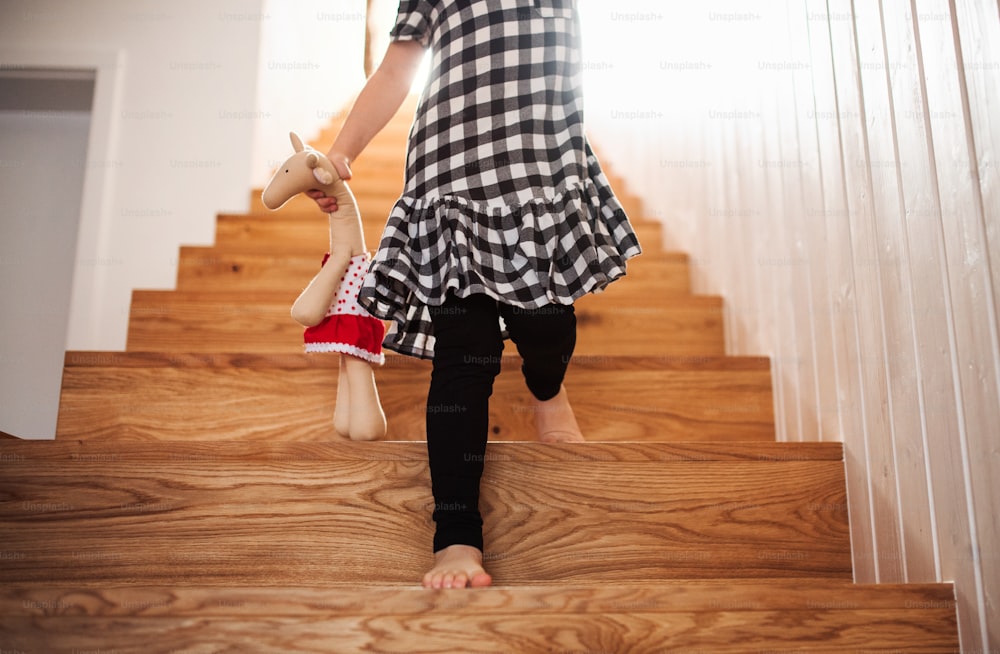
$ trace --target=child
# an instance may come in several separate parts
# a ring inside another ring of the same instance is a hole
[[[583,441],[562,383],[575,343],[574,300],[625,275],[625,260],[640,253],[639,244],[586,139],[582,124],[581,60],[575,0],[403,0],[385,58],[359,96],[328,155],[345,179],[350,178],[350,164],[402,105],[426,48],[432,51],[432,68],[410,131],[404,192],[391,211],[380,246],[362,286],[359,303],[373,315],[393,322],[384,346],[397,352],[434,360],[427,407],[427,439],[435,508],[434,566],[422,579],[431,588],[481,587],[492,583],[482,564],[482,520],[477,506],[488,431],[488,403],[504,346],[500,318],[523,360],[522,371],[536,402],[536,424],[540,441]],[[334,199],[315,191],[309,193],[325,212],[336,210]]]

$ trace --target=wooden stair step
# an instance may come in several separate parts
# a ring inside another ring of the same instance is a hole
[[[206,352],[299,352],[302,348],[302,328],[290,318],[289,311],[297,293],[239,293],[183,291],[138,291],[133,291],[127,349],[131,351]],[[583,297],[575,304],[578,328],[576,353],[582,355],[641,355],[664,356],[685,355],[724,356],[722,301],[717,296],[667,295],[652,297],[660,306],[630,305],[609,292]]]
[[[57,432],[58,439],[159,440],[329,440],[338,438],[332,428],[339,357],[322,355],[178,354],[99,352],[70,352],[66,355]],[[578,357],[569,368],[566,384],[582,429],[590,441],[758,441],[775,439],[769,361],[765,358]],[[375,372],[380,394],[388,419],[388,440],[425,440],[425,406],[431,363],[389,354],[386,365]],[[524,386],[519,357],[504,357],[491,402],[490,433],[491,440],[534,440],[531,396]]]
[[[0,569],[1,585],[48,583],[67,585],[324,585],[330,583],[414,583],[431,562],[431,499],[424,443],[137,442],[133,443],[54,441],[40,442],[0,441],[5,473],[0,482],[0,550],[11,554]],[[485,559],[497,585],[513,584],[721,578],[818,577],[852,579],[842,447],[839,443],[597,443],[577,444],[491,443],[487,450],[481,502],[485,523]]]
[[[274,254],[231,252],[221,247],[181,247],[178,267],[177,290],[231,291],[285,291],[297,294],[317,272],[320,260],[316,255],[317,247],[312,254]],[[690,273],[687,255],[680,253],[666,253],[656,256],[640,256],[628,261],[627,278],[616,285],[637,282],[655,282],[659,293],[688,293],[690,288]]]
[[[230,252],[257,253],[278,256],[290,254],[320,256],[329,248],[329,226],[322,214],[317,212],[314,217],[289,219],[278,213],[267,215],[250,215],[224,214],[217,217],[215,246]],[[366,247],[371,251],[377,250],[384,230],[385,220],[384,216],[380,221],[364,220],[362,224]]]
[[[464,651],[533,653],[538,652],[710,651],[715,652],[778,651],[843,652],[848,651],[957,652],[958,644],[953,587],[949,584],[859,585],[822,579],[765,581],[681,582],[620,586],[565,585],[492,588],[463,591],[433,591],[411,588],[296,587],[292,588],[147,587],[87,588],[7,588],[0,590],[0,624],[8,645],[26,651],[68,652],[83,651],[148,652],[152,641],[163,651],[197,651],[223,643],[256,651],[340,652],[381,651],[452,654],[458,641]]]

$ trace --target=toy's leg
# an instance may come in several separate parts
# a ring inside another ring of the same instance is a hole
[[[386,419],[380,403],[372,367],[367,361],[353,356],[343,356],[349,393],[347,404],[349,413],[349,435],[352,440],[374,440],[385,437],[386,432]]]
[[[346,372],[345,358],[350,358],[342,355],[338,355],[339,363],[338,379],[336,397],[336,403],[334,415],[334,423],[335,431],[340,435],[344,437],[349,437],[349,430],[350,426],[349,417],[350,394],[349,381]]]
[[[507,326],[508,331],[522,358],[522,371],[527,385],[535,398],[535,420],[538,440],[545,442],[580,442],[584,440],[562,383],[575,347],[576,337],[576,320],[573,306],[553,304],[534,310],[526,310],[501,304],[499,308]]]

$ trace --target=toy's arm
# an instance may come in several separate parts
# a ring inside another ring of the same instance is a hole
[[[291,308],[291,315],[294,320],[305,327],[311,327],[317,325],[323,321],[337,292],[342,278],[345,274],[350,264],[351,254],[350,248],[341,246],[331,251],[331,255],[323,267],[297,299]]]

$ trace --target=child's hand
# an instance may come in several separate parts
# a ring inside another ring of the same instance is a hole
[[[312,189],[307,191],[306,190],[306,195],[316,201],[320,209],[325,213],[335,213],[339,207],[335,197],[329,196],[323,191],[316,189]]]
[[[332,148],[327,154],[328,160],[333,164],[342,180],[347,181],[352,178],[352,172],[350,166],[350,158],[341,152],[340,152]]]
[[[342,180],[346,181],[351,179],[352,175],[349,157],[332,149],[327,156],[338,172]],[[306,191],[306,195],[316,201],[320,209],[326,213],[333,213],[337,211],[338,205],[336,198],[327,195],[324,191],[316,189]]]

